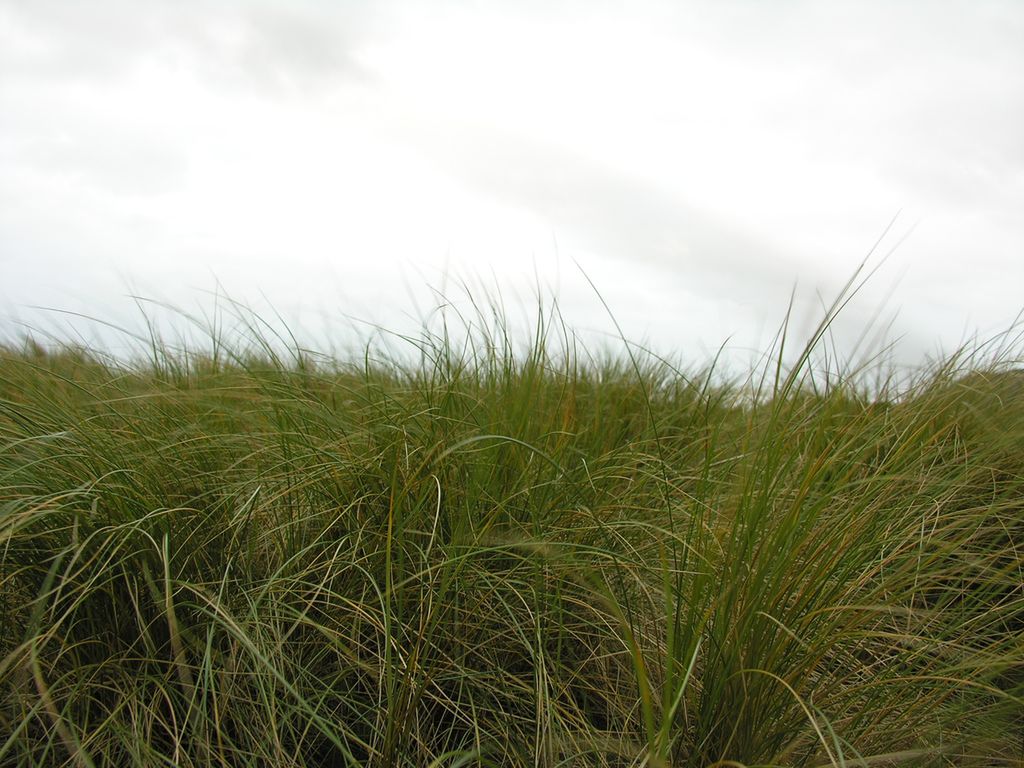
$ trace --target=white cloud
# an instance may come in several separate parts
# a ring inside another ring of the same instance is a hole
[[[790,286],[799,281],[806,302],[841,285],[896,210],[905,210],[896,234],[918,225],[840,331],[853,339],[896,274],[906,273],[894,296],[910,357],[938,343],[953,346],[967,327],[993,327],[1017,314],[1016,285],[1024,284],[1024,143],[1024,11],[1011,2],[865,3],[485,3],[157,2],[0,2],[0,301],[10,310],[38,303],[108,308],[124,279],[183,304],[217,275],[235,296],[265,294],[287,313],[311,306],[367,313],[386,324],[409,310],[406,283],[450,267],[515,280],[562,280],[563,308],[582,324],[609,327],[569,258],[581,259],[633,335],[648,334],[659,347],[714,348],[728,335],[756,346],[781,317]]]

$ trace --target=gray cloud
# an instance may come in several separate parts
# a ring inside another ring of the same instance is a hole
[[[451,127],[428,129],[419,124],[407,139],[427,147],[443,164],[481,194],[534,213],[549,224],[553,235],[563,244],[596,252],[620,262],[624,269],[639,262],[678,276],[690,289],[706,291],[763,306],[767,302],[774,306],[790,292],[800,265],[772,244],[757,240],[728,219],[702,210],[655,183],[618,171],[561,148],[495,132],[481,137]],[[812,285],[825,274],[804,264],[804,279]]]
[[[210,3],[193,0],[142,2],[120,0],[92,3],[69,3],[58,0],[34,0],[30,3],[4,0],[0,3],[0,26],[7,29],[0,54],[1,81],[60,79],[64,83],[129,77],[149,58],[156,57],[196,71],[199,75],[230,88],[240,86],[281,91],[311,89],[346,78],[366,78],[354,53],[385,14],[386,4],[351,2],[327,5],[313,0],[283,4],[263,0]]]
[[[183,151],[165,136],[154,135],[141,131],[106,125],[80,125],[70,131],[59,126],[47,126],[24,141],[18,162],[23,164],[35,175],[49,178],[51,182],[65,187],[74,186],[91,193],[104,192],[123,197],[160,194],[176,187],[181,183],[187,170],[187,159]]]

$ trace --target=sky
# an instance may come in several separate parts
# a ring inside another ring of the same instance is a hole
[[[794,294],[793,329],[804,334],[884,234],[867,265],[878,270],[835,324],[835,347],[850,356],[866,328],[886,329],[898,359],[911,364],[1009,327],[1024,305],[1024,8],[1018,0],[839,2],[786,0],[521,2],[258,0],[0,0],[0,334],[32,329],[106,340],[101,321],[135,329],[142,322],[135,296],[208,316],[225,296],[258,309],[269,307],[315,346],[381,327],[400,332],[415,327],[445,302],[499,295],[515,318],[533,313],[537,294],[556,297],[565,321],[587,338],[612,339],[617,332],[604,303],[627,338],[699,364],[724,344],[738,357],[767,349]]]

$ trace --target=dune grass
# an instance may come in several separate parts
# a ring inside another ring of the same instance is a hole
[[[884,374],[885,359],[853,371],[821,353],[832,311],[802,355],[785,366],[781,349],[747,381],[723,381],[712,368],[689,372],[629,344],[619,356],[587,354],[552,312],[540,311],[532,343],[516,350],[499,313],[488,307],[453,335],[445,327],[405,341],[407,353],[336,361],[281,343],[254,317],[240,337],[186,350],[153,339],[146,357],[129,362],[70,345],[9,344],[0,351],[0,766],[633,766],[1020,765],[1024,755],[1024,375],[1013,371],[1014,345],[964,350],[900,383]]]

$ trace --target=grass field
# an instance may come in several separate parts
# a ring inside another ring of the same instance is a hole
[[[192,350],[153,340],[146,357],[116,361],[95,350],[17,342],[0,349],[0,766],[633,766],[1022,765],[1024,743],[1024,375],[1010,370],[1021,355],[1012,333],[897,380],[883,357],[856,369],[827,354],[828,315],[805,353],[786,357],[779,342],[749,378],[726,380],[711,368],[686,370],[629,344],[602,356],[583,350],[552,312],[540,311],[532,343],[515,349],[500,315],[486,307],[456,333],[441,328],[405,342],[403,355],[323,359],[277,338],[253,316],[230,341],[218,334]]]

